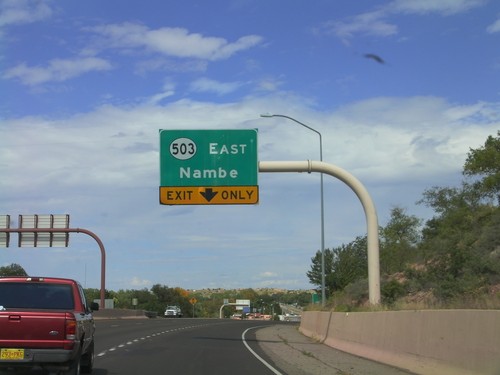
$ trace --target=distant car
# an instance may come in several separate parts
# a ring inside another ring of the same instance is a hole
[[[179,318],[183,316],[181,309],[177,306],[167,306],[167,307],[164,314],[166,318],[167,317],[170,317]]]

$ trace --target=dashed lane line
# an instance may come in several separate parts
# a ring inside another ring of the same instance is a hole
[[[204,324],[202,325],[192,325],[159,332],[148,335],[138,338],[136,338],[108,349],[103,351],[96,355],[96,357],[102,357],[110,352],[114,352],[119,349],[138,343],[145,340],[155,338],[159,336],[173,332],[184,330],[192,328],[196,328],[210,325],[208,324]]]

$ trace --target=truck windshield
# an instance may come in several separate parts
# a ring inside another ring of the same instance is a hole
[[[0,305],[5,309],[19,308],[36,309],[60,309],[69,310],[73,309],[74,303],[71,285],[40,283],[14,283],[6,282],[0,284]]]

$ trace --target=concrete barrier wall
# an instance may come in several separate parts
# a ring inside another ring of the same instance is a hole
[[[153,316],[148,316],[148,312],[144,310],[120,309],[100,309],[100,310],[93,312],[94,319],[122,319],[139,318],[143,318],[145,319]]]
[[[303,334],[316,340],[322,342],[326,339],[326,335],[328,331],[328,328],[332,314],[329,312],[309,312],[301,315],[301,322],[300,329]]]
[[[417,374],[435,375],[450,375],[481,374],[496,375],[500,374],[500,311],[494,310],[425,310],[419,311],[371,312],[362,313],[304,312],[299,330],[304,334],[337,349],[380,362],[406,369]]]

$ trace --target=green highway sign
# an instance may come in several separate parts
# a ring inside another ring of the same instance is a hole
[[[257,203],[258,191],[257,129],[233,130],[160,130],[160,204],[247,204]],[[175,196],[177,199],[168,199]]]

